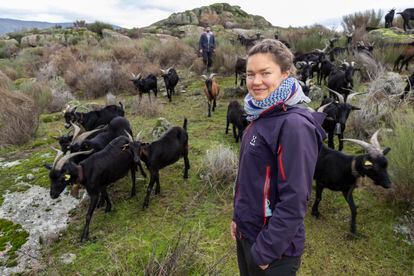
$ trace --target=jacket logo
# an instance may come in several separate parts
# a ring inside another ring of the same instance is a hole
[[[253,135],[251,141],[250,140],[250,145],[255,146],[256,141],[257,137],[258,136]]]

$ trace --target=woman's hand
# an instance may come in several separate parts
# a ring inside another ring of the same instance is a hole
[[[233,221],[232,220],[230,229],[231,231],[231,235],[233,240],[236,240],[236,236],[237,224]]]

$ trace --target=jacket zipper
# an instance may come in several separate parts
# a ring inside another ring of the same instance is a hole
[[[268,164],[266,167],[266,174],[264,186],[263,191],[263,213],[264,221],[263,226],[265,226],[267,221],[266,212],[266,206],[268,198],[270,186],[270,167]]]
[[[279,168],[281,176],[281,178],[284,182],[286,179],[285,172],[284,170],[282,158],[282,154],[283,152],[282,147],[283,146],[279,145],[278,150],[278,158]]]

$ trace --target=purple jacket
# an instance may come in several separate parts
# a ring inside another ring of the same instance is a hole
[[[254,261],[258,266],[268,264],[283,256],[300,256],[304,249],[305,234],[304,219],[307,208],[307,203],[310,197],[312,181],[317,159],[325,133],[321,126],[325,113],[312,113],[302,107],[287,107],[283,105],[274,106],[263,112],[259,118],[251,123],[244,133],[241,145],[238,174],[236,182],[234,202],[234,214],[233,219],[237,225],[238,232],[252,243],[251,253]]]

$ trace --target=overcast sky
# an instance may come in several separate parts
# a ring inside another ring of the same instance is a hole
[[[399,12],[405,8],[414,8],[414,0],[296,0],[268,0],[252,0],[216,1],[203,0],[199,1],[185,0],[110,0],[0,0],[0,17],[24,20],[45,21],[54,23],[73,22],[80,19],[86,20],[87,22],[102,21],[127,28],[147,26],[157,21],[167,18],[170,14],[220,2],[226,2],[232,5],[238,5],[248,13],[262,16],[275,26],[302,26],[329,22],[333,19],[339,19],[344,15],[370,9],[382,9],[387,11],[395,7]]]

